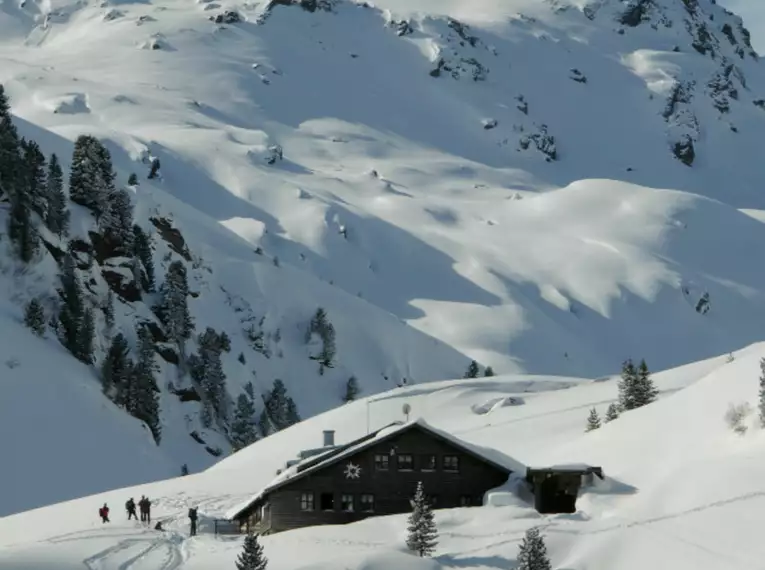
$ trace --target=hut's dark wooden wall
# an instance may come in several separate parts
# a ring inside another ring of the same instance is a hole
[[[426,494],[431,497],[434,508],[446,508],[464,506],[481,506],[485,492],[507,482],[508,473],[465,452],[447,442],[418,429],[412,429],[339,461],[273,491],[265,499],[270,512],[258,529],[274,532],[313,525],[350,523],[371,516],[411,512],[410,500],[413,496],[418,482],[422,481]],[[375,500],[374,512],[361,512],[361,494],[372,494]],[[399,471],[398,466],[399,455],[413,455],[413,467],[412,471]],[[444,456],[457,456],[459,463],[459,472],[444,471]],[[314,493],[314,511],[301,510],[302,493]],[[341,496],[347,494],[354,496],[354,512],[341,511]],[[360,477],[356,479],[347,478],[345,471],[349,462],[361,467]],[[386,455],[389,459],[388,471],[376,470],[375,455]],[[332,494],[334,506],[333,510],[322,510],[321,494]],[[433,471],[424,470],[427,456],[436,455],[436,467]]]

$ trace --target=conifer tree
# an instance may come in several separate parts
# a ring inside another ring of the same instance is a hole
[[[14,246],[15,252],[19,259],[25,263],[31,262],[39,250],[40,242],[36,229],[34,228],[29,208],[26,201],[28,197],[24,194],[26,190],[23,186],[17,189],[17,194],[11,197],[11,205],[7,225],[8,236]]]
[[[490,366],[489,366],[485,369],[484,373],[484,377],[491,377],[495,376],[495,372],[494,372],[492,367]]]
[[[198,338],[198,354],[190,356],[189,362],[192,378],[199,384],[205,397],[205,406],[206,410],[204,422],[208,428],[213,414],[223,421],[227,418],[226,402],[226,378],[221,359],[221,352],[230,352],[230,341],[226,333],[218,334],[212,327],[208,327]]]
[[[463,378],[477,378],[479,373],[479,367],[478,363],[474,360],[472,360]]]
[[[273,384],[272,390],[263,395],[264,407],[260,420],[260,430],[263,435],[269,435],[286,428],[300,421],[300,417],[295,402],[287,394],[286,388],[282,380],[276,379]]]
[[[589,415],[586,428],[586,432],[592,431],[601,427],[601,423],[600,418],[596,409],[592,408]]]
[[[358,383],[355,376],[351,376],[348,380],[346,384],[346,390],[343,399],[344,402],[349,402],[353,401],[357,398],[359,391]]]
[[[140,420],[144,421],[151,431],[156,443],[160,444],[161,436],[159,393],[155,375],[157,371],[154,354],[154,344],[148,327],[137,327],[137,356],[131,379],[131,396],[128,401],[127,411]]]
[[[101,221],[101,225],[104,235],[114,249],[115,255],[131,256],[134,250],[133,245],[134,234],[133,229],[133,206],[129,192],[124,189],[119,189],[112,194]]]
[[[152,293],[155,289],[155,275],[152,250],[150,236],[149,237],[138,224],[133,226],[133,234],[134,256],[139,259],[143,268],[142,286],[147,293]]]
[[[130,173],[129,177],[127,182],[128,186],[135,186],[139,185],[138,176],[134,173]]]
[[[268,561],[264,554],[263,546],[258,543],[258,535],[252,534],[248,534],[245,538],[242,551],[235,562],[237,570],[266,570]]]
[[[39,215],[41,219],[45,219],[47,213],[46,170],[46,159],[39,146],[35,141],[22,139],[21,143],[22,159],[22,166],[24,174],[24,181],[25,191],[28,196],[28,205],[30,209]]]
[[[630,358],[623,363],[621,377],[618,385],[619,395],[619,405],[620,409],[625,411],[634,409],[639,406],[636,397],[637,372]]]
[[[1,83],[0,86],[0,193],[12,198],[16,191],[19,181],[20,147],[17,129],[13,123],[10,108],[10,102]]]
[[[309,342],[314,334],[318,335],[322,342],[322,348],[319,354],[310,358],[319,361],[320,365],[319,373],[323,374],[325,368],[332,368],[334,359],[336,354],[335,333],[334,327],[329,321],[326,312],[323,308],[319,307],[310,322],[306,335],[306,342]]]
[[[418,482],[416,492],[412,502],[413,509],[411,514],[408,519],[408,537],[406,542],[408,549],[414,552],[421,557],[428,557],[434,552],[437,545],[438,533],[433,514],[424,491],[423,482]]]
[[[62,343],[75,357],[78,353],[78,347],[85,309],[82,291],[76,273],[74,259],[68,253],[64,258],[60,275],[61,287],[59,294],[62,304],[59,314],[59,328]]]
[[[175,260],[169,267],[164,282],[159,291],[161,299],[156,311],[170,338],[177,343],[183,354],[185,341],[191,337],[194,326],[188,307],[187,300],[189,294],[186,269],[183,263]]]
[[[24,316],[24,322],[36,335],[43,337],[45,330],[45,315],[43,307],[39,300],[33,297],[25,307]]]
[[[69,229],[70,215],[67,205],[67,201],[63,186],[63,173],[58,158],[56,154],[52,154],[48,163],[48,169],[46,181],[46,192],[47,208],[44,221],[47,228],[53,233],[60,237],[66,235]]]
[[[233,420],[231,425],[232,443],[234,450],[237,451],[249,445],[257,440],[257,433],[255,427],[255,407],[252,398],[247,394],[240,394],[237,399],[237,402]]]
[[[520,545],[517,560],[517,570],[553,570],[547,553],[547,549],[539,528],[535,527],[528,529]]]
[[[126,407],[130,397],[131,377],[133,370],[133,364],[129,356],[129,345],[123,333],[118,333],[113,339],[101,366],[101,380],[104,393],[119,406]]]
[[[635,399],[639,407],[653,403],[658,398],[658,392],[652,380],[645,360],[641,360],[640,364],[637,371],[635,386]]]
[[[90,209],[98,221],[106,210],[111,196],[115,190],[114,183],[116,175],[113,171],[110,153],[106,147],[97,139],[90,135],[80,135],[75,142],[69,182],[71,200]]]
[[[86,308],[83,314],[82,325],[79,332],[78,343],[78,351],[75,355],[78,359],[87,364],[92,364],[94,360],[95,322],[95,316],[92,308]]]
[[[605,419],[606,423],[610,422],[618,418],[619,414],[617,404],[611,403],[608,407],[606,412]]]
[[[107,298],[104,304],[103,308],[104,318],[107,329],[111,330],[114,326],[115,320],[115,314],[114,297],[113,293],[110,289],[107,294]]]

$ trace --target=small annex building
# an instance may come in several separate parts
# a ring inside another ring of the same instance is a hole
[[[238,523],[242,532],[273,533],[307,526],[350,523],[374,516],[405,513],[411,510],[411,499],[420,480],[434,508],[482,506],[485,492],[504,485],[512,474],[523,477],[522,466],[498,452],[472,445],[433,427],[420,419],[406,423],[397,422],[343,445],[334,445],[334,432],[324,432],[324,447],[301,452],[298,460],[289,463],[273,482],[244,504],[227,513],[227,518]]]

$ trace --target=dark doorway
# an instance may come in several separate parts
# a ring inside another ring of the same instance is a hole
[[[320,509],[324,511],[334,510],[334,493],[322,493],[320,496]]]

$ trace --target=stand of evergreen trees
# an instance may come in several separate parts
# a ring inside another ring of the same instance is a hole
[[[319,307],[310,322],[306,336],[306,342],[310,341],[314,334],[318,335],[322,343],[322,348],[318,355],[310,357],[313,359],[319,361],[319,373],[323,374],[325,368],[332,368],[334,364],[334,359],[336,355],[335,332],[334,326],[329,321],[325,310]]]
[[[295,403],[293,399],[287,395],[287,390],[281,379],[275,379],[271,390],[263,395],[264,409],[260,416],[259,425],[260,431],[263,436],[267,436],[298,423],[301,419]]]
[[[626,411],[638,408],[649,404],[655,401],[658,396],[658,391],[654,385],[647,366],[645,360],[641,360],[637,370],[632,361],[629,359],[623,363],[621,378],[619,385],[619,406],[622,411]]]

